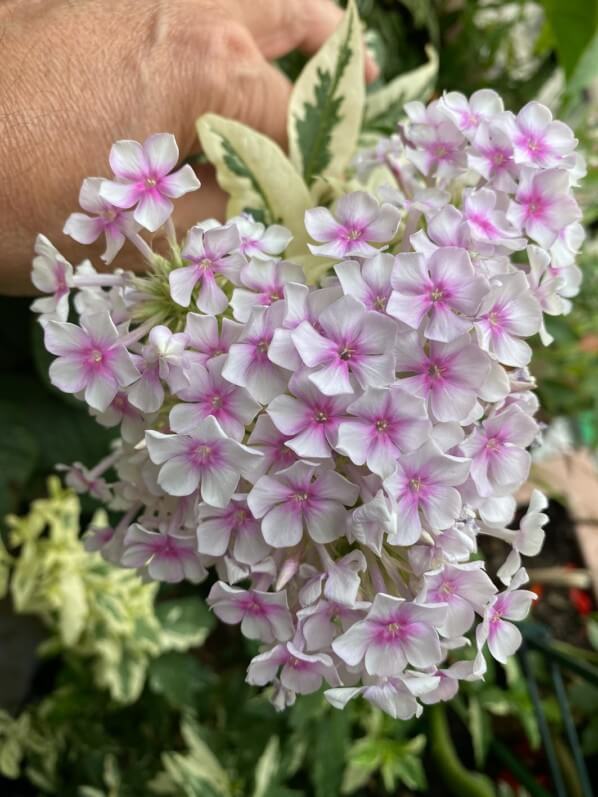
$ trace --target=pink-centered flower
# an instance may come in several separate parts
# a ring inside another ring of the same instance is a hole
[[[241,624],[241,631],[245,637],[270,644],[276,641],[284,642],[292,637],[294,629],[285,591],[274,593],[255,590],[246,590],[230,586],[220,580],[212,588],[207,599],[207,603],[219,619],[228,624]]]
[[[523,249],[525,245],[525,239],[517,237],[518,233],[507,220],[505,212],[498,207],[499,200],[497,194],[489,188],[481,188],[476,190],[465,193],[463,203],[463,216],[469,228],[472,240],[480,253],[491,255],[498,253],[509,253],[513,251]]]
[[[396,260],[395,256],[384,253],[380,253],[365,261],[361,267],[358,262],[349,260],[335,266],[336,273],[345,295],[351,295],[360,301],[367,309],[385,313],[391,290],[391,276]]]
[[[451,120],[447,116],[445,120],[436,125],[417,124],[410,126],[409,135],[411,146],[406,148],[406,156],[426,177],[434,173],[440,182],[451,178],[465,167],[464,137]]]
[[[204,365],[211,359],[227,353],[232,343],[236,342],[243,329],[242,325],[225,317],[220,319],[220,329],[218,319],[213,316],[203,315],[195,313],[188,313],[186,317],[185,332],[189,346],[193,351],[193,358],[197,363]]]
[[[247,443],[261,453],[262,457],[259,468],[260,475],[270,472],[276,472],[287,468],[298,460],[298,455],[286,445],[290,438],[278,429],[267,414],[263,414],[258,417]]]
[[[254,258],[258,260],[270,260],[282,254],[292,239],[291,233],[283,226],[275,224],[267,227],[263,224],[254,220],[249,214],[243,214],[230,220],[238,229],[240,236],[239,251],[247,258]]]
[[[128,529],[124,538],[124,548],[121,560],[122,566],[132,568],[147,567],[148,574],[153,580],[176,583],[186,580],[196,584],[206,577],[206,570],[198,559],[193,538],[172,533],[152,531],[135,522]]]
[[[507,211],[507,219],[518,228],[524,230],[527,235],[544,248],[549,248],[557,239],[560,231],[568,225],[579,220],[581,215],[578,205],[570,194],[570,182],[568,173],[562,169],[551,169],[540,171],[523,166],[515,199],[511,202]]]
[[[302,268],[296,264],[286,261],[267,261],[251,260],[248,264],[243,266],[240,271],[240,282],[244,287],[234,289],[230,303],[236,321],[247,322],[251,314],[252,309],[257,306],[268,306],[277,301],[284,299],[284,289],[287,282],[303,283],[305,279]]]
[[[365,619],[356,623],[347,631],[331,643],[334,651],[348,666],[355,667],[364,661],[367,674],[383,677],[399,677],[409,664],[422,669],[436,665],[442,658],[438,629],[445,621],[446,607],[442,606],[418,605],[384,593],[377,593]]]
[[[192,294],[197,284],[200,286],[196,299],[197,306],[202,312],[210,314],[220,314],[228,305],[228,298],[218,283],[216,277],[221,276],[233,283],[238,283],[240,269],[246,262],[244,257],[237,252],[240,241],[237,229],[233,226],[214,228],[205,231],[197,225],[189,231],[185,245],[180,253],[191,265],[175,268],[169,274],[170,293],[174,301],[184,307],[189,307]]]
[[[440,570],[427,573],[425,577],[425,599],[428,603],[439,604],[447,604],[446,617],[439,629],[443,635],[450,638],[462,636],[469,631],[475,620],[475,613],[482,615],[488,603],[492,600],[497,589],[483,569],[483,562],[475,561],[463,564],[445,564]]]
[[[244,438],[246,428],[260,410],[260,406],[244,388],[232,384],[222,376],[225,355],[208,361],[205,368],[198,365],[191,370],[188,385],[178,391],[177,395],[187,403],[175,404],[170,413],[171,424],[175,424],[177,428],[192,431],[205,417],[214,416],[228,436],[240,441]]]
[[[442,453],[435,443],[430,442],[413,452],[401,455],[398,459],[395,472],[384,481],[384,489],[396,506],[398,517],[398,525],[395,537],[398,545],[411,545],[420,538],[422,530],[422,519],[431,530],[444,530],[453,525],[459,516],[462,508],[462,499],[456,487],[464,483],[469,472],[470,464],[469,460]]]
[[[336,444],[336,449],[350,458],[353,463],[360,466],[366,464],[370,470],[382,477],[389,475],[394,468],[396,460],[400,452],[411,451],[421,446],[429,438],[431,427],[426,411],[425,403],[395,386],[385,389],[370,388],[359,398],[348,406],[347,413],[354,418],[344,418],[340,424]]]
[[[287,283],[284,288],[284,314],[281,327],[276,328],[268,353],[269,359],[276,364],[288,370],[298,370],[303,364],[292,341],[291,332],[304,321],[308,321],[317,329],[319,325],[320,314],[333,302],[342,295],[339,285],[311,291],[307,285],[296,283]]]
[[[307,321],[302,322],[292,333],[292,340],[304,364],[313,370],[309,377],[324,395],[333,395],[355,392],[350,377],[354,377],[362,388],[369,386],[380,387],[390,384],[394,377],[394,346],[397,330],[393,321],[374,311],[367,311],[362,304],[351,296],[343,296],[322,312],[319,321],[321,334]]]
[[[438,687],[439,682],[438,671],[432,675],[416,673],[407,673],[397,678],[378,678],[365,676],[363,686],[333,688],[326,690],[325,697],[331,705],[338,709],[344,709],[349,701],[359,696],[394,719],[399,719],[405,721],[422,714],[423,707],[418,701],[418,697],[423,701],[424,697]]]
[[[325,458],[330,456],[339,425],[346,415],[346,410],[352,399],[352,396],[327,396],[322,394],[308,377],[305,370],[294,373],[289,383],[289,390],[292,395],[279,395],[269,405],[267,411],[277,428],[289,438],[286,443],[299,457],[310,458]]]
[[[148,419],[138,408],[131,403],[126,392],[122,391],[117,393],[107,408],[102,412],[91,409],[90,414],[94,416],[99,424],[107,428],[111,428],[120,424],[120,432],[123,439],[129,443],[135,445],[143,438],[145,429],[148,424]]]
[[[407,253],[398,255],[392,277],[393,291],[388,302],[387,313],[413,328],[418,330],[425,318],[424,334],[428,339],[445,342],[451,341],[468,331],[472,326],[474,316],[487,289],[487,282],[475,272],[468,253],[463,249],[451,247],[442,247],[435,250],[428,259],[422,254]]]
[[[309,244],[310,251],[314,254],[339,259],[347,258],[353,256],[367,257],[377,254],[378,250],[371,243],[388,243],[395,236],[400,220],[400,212],[394,207],[388,204],[379,205],[375,198],[363,190],[343,195],[337,202],[334,216],[328,209],[320,207],[307,210],[305,214],[305,226],[311,237],[316,241],[323,242],[318,245]]]
[[[255,518],[262,519],[262,533],[267,543],[277,548],[291,547],[302,541],[304,526],[313,540],[318,543],[330,542],[345,534],[347,515],[345,507],[355,504],[359,491],[357,487],[333,470],[322,468],[300,461],[290,467],[273,475],[262,476],[256,483],[248,496],[247,502]]]
[[[476,172],[486,180],[493,189],[509,193],[515,193],[516,185],[519,169],[513,158],[513,148],[509,136],[499,127],[494,124],[481,123],[477,129],[470,149],[467,155],[467,161],[469,168]]]
[[[143,144],[130,140],[117,141],[111,148],[109,162],[117,180],[104,180],[100,187],[100,196],[116,207],[123,208],[135,207],[133,218],[143,227],[152,232],[164,224],[171,214],[173,209],[171,198],[178,198],[200,187],[200,183],[190,165],[185,165],[175,172],[171,174],[179,158],[179,151],[174,135],[166,133],[150,135]]]
[[[497,570],[497,575],[505,585],[509,585],[515,575],[521,568],[521,555],[532,557],[537,555],[541,551],[545,537],[544,526],[549,522],[549,517],[545,512],[548,506],[548,498],[535,488],[532,493],[527,511],[521,520],[518,529],[482,529],[492,535],[504,540],[512,545],[512,549],[501,567]]]
[[[229,550],[237,561],[243,564],[253,565],[262,560],[271,550],[261,535],[260,524],[251,514],[244,497],[235,496],[225,508],[221,509],[212,507],[206,504],[201,505],[198,512],[197,545],[199,553],[215,557],[223,556]]]
[[[129,388],[129,398],[132,404],[144,412],[157,412],[164,402],[165,393],[163,382],[172,390],[180,389],[188,384],[189,380],[187,375],[188,365],[186,354],[187,336],[183,333],[172,333],[169,328],[163,325],[157,325],[150,331],[147,343],[142,347],[141,355],[133,355],[134,362],[140,373],[140,378]]]
[[[250,663],[247,674],[247,682],[254,685],[263,686],[274,680],[276,673],[280,670],[280,680],[283,687],[299,694],[307,694],[317,691],[321,686],[324,679],[330,686],[338,686],[341,682],[331,657],[326,654],[309,654],[299,650],[292,642],[286,642],[254,657]]]
[[[426,351],[418,341],[416,336],[413,332],[411,336],[403,336],[397,346],[397,371],[402,375],[399,381],[400,386],[408,392],[426,401],[434,418],[440,422],[460,421],[467,417],[474,408],[481,388],[489,374],[490,362],[488,356],[473,343],[469,335],[464,335],[447,343],[431,341]]]
[[[480,650],[486,641],[491,654],[497,661],[504,664],[520,647],[522,640],[521,631],[510,621],[522,621],[528,614],[532,604],[537,597],[533,591],[518,589],[509,589],[497,595],[493,601],[486,610],[483,621],[476,629],[476,640]]]
[[[428,219],[426,232],[420,229],[410,237],[410,243],[415,251],[430,257],[438,247],[455,247],[471,251],[473,247],[469,227],[464,218],[462,212],[452,205],[447,205]]]
[[[104,233],[106,240],[106,248],[101,257],[106,264],[110,264],[124,245],[127,236],[134,235],[139,230],[139,226],[133,218],[133,213],[125,211],[103,198],[100,193],[101,186],[105,182],[103,178],[91,177],[84,180],[81,187],[79,197],[79,204],[87,213],[74,213],[69,216],[62,231],[81,244],[92,244]]]
[[[31,278],[33,284],[40,292],[51,295],[34,300],[31,307],[34,312],[43,314],[45,320],[54,320],[66,322],[69,312],[69,296],[70,290],[73,285],[73,269],[71,264],[64,258],[47,238],[41,234],[36,237],[34,250],[36,255],[33,260]]]
[[[151,461],[160,466],[157,482],[167,494],[175,496],[187,496],[200,489],[202,499],[210,505],[222,508],[226,507],[237,487],[241,475],[250,480],[261,456],[258,452],[228,437],[214,417],[209,416],[196,425],[190,432],[185,425],[179,434],[177,424],[173,424],[174,434],[167,434],[152,430],[146,431],[146,442]]]
[[[495,123],[501,126],[510,138],[513,144],[515,162],[545,169],[562,166],[565,158],[573,152],[577,142],[570,128],[562,122],[553,120],[552,114],[547,106],[535,101],[531,101],[523,107],[516,116],[510,112],[503,113]]]
[[[364,610],[370,607],[368,603],[360,602],[353,607],[327,600],[321,600],[301,610],[297,614],[307,651],[321,650],[328,648],[335,637],[347,629],[355,622],[363,618]]]
[[[288,373],[269,359],[269,349],[275,329],[280,326],[284,312],[283,302],[278,302],[266,308],[255,308],[241,335],[230,347],[222,373],[223,377],[233,384],[245,387],[253,398],[262,404],[267,404],[276,396],[284,392],[288,383]]]
[[[492,354],[502,364],[520,367],[527,365],[531,357],[531,348],[520,338],[530,336],[539,331],[542,320],[541,308],[536,298],[531,293],[525,276],[522,272],[500,275],[498,284],[494,285],[483,300],[478,312],[478,316],[475,326],[481,347]]]
[[[531,463],[531,457],[525,448],[531,444],[538,433],[537,423],[517,406],[513,405],[489,418],[476,428],[461,445],[461,449],[467,457],[471,458],[471,475],[480,496],[509,495],[521,485],[527,477]]]
[[[127,350],[120,342],[118,331],[107,313],[99,313],[81,317],[81,326],[65,322],[51,321],[46,324],[44,341],[47,350],[58,357],[50,366],[49,372],[51,383],[66,393],[78,393],[84,391],[85,400],[94,410],[104,411],[110,404],[119,390],[135,381],[140,376]]]
[[[472,139],[481,123],[487,122],[505,109],[502,99],[495,91],[488,89],[482,89],[475,92],[468,99],[464,94],[454,91],[444,93],[440,102],[456,126],[468,139]]]

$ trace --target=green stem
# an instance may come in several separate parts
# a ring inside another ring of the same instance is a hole
[[[445,706],[439,703],[427,708],[432,756],[437,764],[438,772],[443,779],[449,791],[456,797],[496,797],[496,793],[490,779],[480,773],[468,771],[457,756],[452,740],[447,720]]]

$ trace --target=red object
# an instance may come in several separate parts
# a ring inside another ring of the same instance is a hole
[[[569,597],[576,610],[580,615],[585,617],[591,613],[593,608],[593,603],[592,598],[589,592],[572,586],[569,591]]]
[[[544,593],[544,588],[542,584],[536,583],[535,583],[530,586],[530,590],[536,594],[539,600],[543,595]]]

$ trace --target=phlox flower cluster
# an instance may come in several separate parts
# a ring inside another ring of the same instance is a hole
[[[528,339],[537,333],[549,340],[542,318],[567,312],[580,281],[575,256],[583,237],[572,189],[584,170],[572,132],[535,101],[514,116],[493,91],[477,91],[470,99],[454,91],[427,105],[410,102],[396,135],[356,157],[356,174],[365,184],[373,170],[385,168],[389,181],[376,195],[364,189],[344,194],[332,207],[316,207],[305,212],[310,253],[331,265],[321,283],[309,285],[302,266],[284,257],[292,234],[279,224],[267,226],[250,214],[198,223],[177,243],[170,200],[200,186],[189,166],[174,171],[179,155],[173,136],[157,133],[142,144],[119,140],[110,151],[113,179],[89,178],[82,184],[80,212],[68,218],[64,231],[85,244],[105,235],[107,263],[128,239],[147,258],[147,274],[97,273],[88,260],[74,269],[42,235],[37,241],[32,280],[45,296],[34,301],[53,360],[49,374],[54,386],[83,400],[100,424],[121,430],[109,455],[91,470],[76,462],[66,470],[66,483],[101,500],[119,519],[113,527],[93,529],[85,544],[113,562],[165,582],[212,580],[207,603],[222,622],[240,625],[242,634],[263,646],[248,666],[247,681],[270,689],[278,708],[326,684],[326,698],[338,708],[359,694],[394,717],[411,718],[427,704],[453,697],[461,680],[483,678],[486,652],[502,663],[517,650],[522,637],[514,622],[525,618],[533,599],[520,557],[538,554],[544,537],[546,499],[536,490],[524,518],[514,527],[515,493],[529,475],[531,446],[539,435]],[[477,545],[479,536],[488,534],[505,542],[505,562],[492,580]],[[155,253],[144,232],[162,229],[171,245],[169,258]]]

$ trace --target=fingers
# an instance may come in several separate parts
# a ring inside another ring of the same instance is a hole
[[[264,56],[269,60],[277,58],[295,49],[299,49],[309,55],[315,53],[335,31],[341,23],[344,12],[333,0],[228,0],[234,3],[237,17],[249,30]],[[378,65],[366,51],[365,58],[366,81],[370,82],[376,79],[379,73]]]
[[[331,0],[233,0],[236,6],[237,16],[250,31],[263,54],[268,59],[276,58],[298,48],[308,53],[314,53],[334,31],[342,21],[343,11]]]

